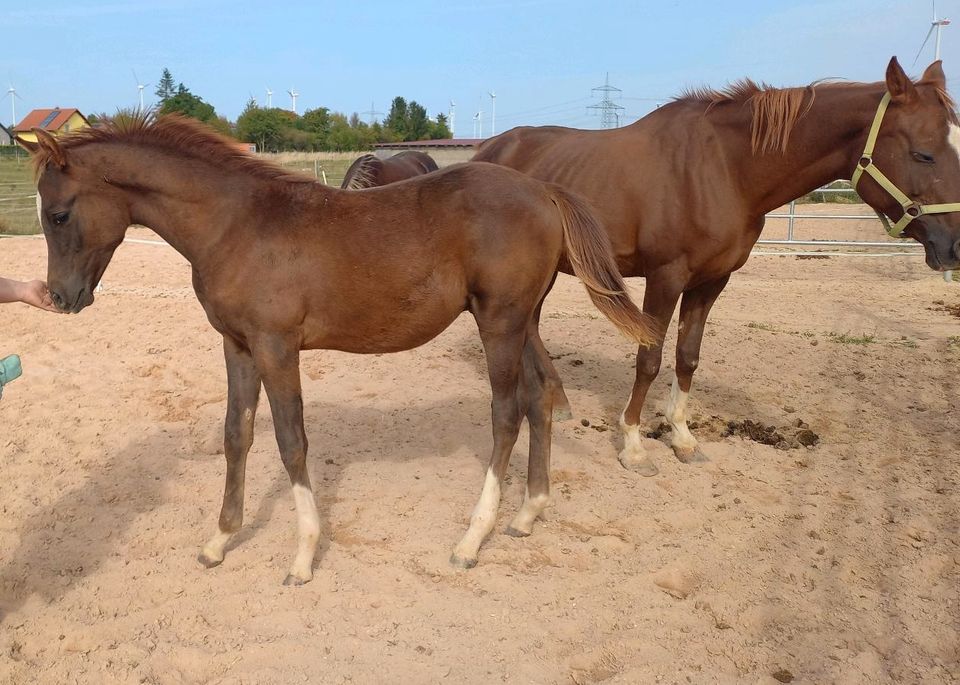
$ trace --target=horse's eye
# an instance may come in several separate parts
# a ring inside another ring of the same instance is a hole
[[[68,220],[69,216],[69,212],[58,212],[53,215],[53,220],[55,224],[60,225],[64,223]]]
[[[921,152],[913,151],[911,154],[914,160],[921,163],[926,164],[934,164],[934,159],[931,155]]]

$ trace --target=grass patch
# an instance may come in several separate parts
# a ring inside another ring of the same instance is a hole
[[[847,333],[840,334],[831,332],[826,335],[832,341],[840,344],[857,345],[864,346],[875,343],[877,341],[875,336],[867,334],[860,336],[853,336]]]
[[[957,349],[960,350],[960,336],[949,336],[947,339],[947,344],[949,348]]]
[[[749,322],[747,325],[748,328],[772,332],[778,332],[776,328],[770,324],[754,322]]]

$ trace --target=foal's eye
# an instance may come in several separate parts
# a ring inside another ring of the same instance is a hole
[[[921,163],[926,164],[934,164],[934,159],[931,155],[921,152],[913,151],[911,154],[914,160]]]
[[[69,216],[69,212],[58,212],[53,215],[53,220],[56,225],[60,225],[64,223],[68,220]]]

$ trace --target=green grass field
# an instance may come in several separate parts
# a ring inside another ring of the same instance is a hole
[[[22,152],[20,158],[10,155],[0,155],[0,234],[26,234],[39,232],[34,195],[35,189],[30,161],[26,154]]]

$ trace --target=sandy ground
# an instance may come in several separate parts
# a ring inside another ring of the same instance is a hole
[[[710,465],[679,465],[664,442],[646,440],[662,472],[646,480],[619,467],[616,419],[631,386],[634,349],[595,313],[577,281],[562,276],[548,302],[542,332],[566,383],[578,419],[554,427],[553,505],[528,539],[501,534],[522,500],[526,433],[515,452],[498,524],[473,571],[455,571],[446,562],[478,496],[491,442],[482,354],[472,319],[464,315],[438,339],[411,353],[363,357],[323,351],[302,354],[310,461],[324,531],[313,582],[299,589],[280,586],[294,551],[295,514],[264,401],[248,469],[247,524],[219,568],[204,571],[194,558],[216,524],[223,481],[220,435],[226,388],[220,343],[192,295],[187,264],[168,247],[126,244],[118,251],[96,304],[75,318],[4,305],[0,354],[21,354],[25,376],[8,387],[0,404],[0,609],[0,683],[357,683],[946,682],[960,678],[960,531],[957,376],[960,364],[960,321],[943,308],[960,304],[960,284],[947,285],[918,259],[754,257],[730,284],[714,310],[690,404]],[[720,433],[715,426],[736,418],[783,426],[801,417],[822,439],[817,447],[786,451]],[[0,242],[0,274],[24,279],[45,272],[45,248],[41,239]],[[670,389],[672,353],[651,393],[650,428]]]

